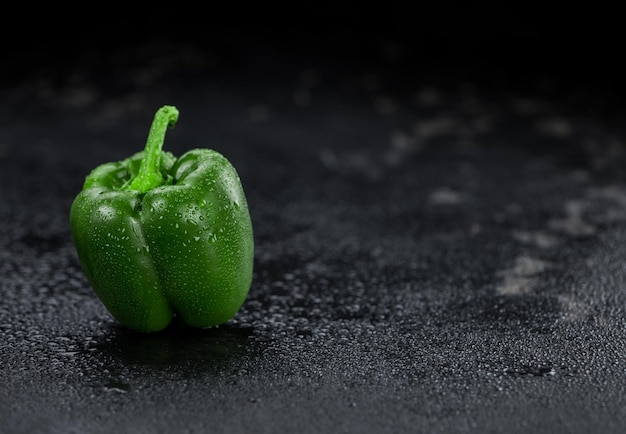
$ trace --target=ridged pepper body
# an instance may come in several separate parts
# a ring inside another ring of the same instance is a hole
[[[86,178],[83,189],[74,200],[70,214],[70,221],[78,257],[91,286],[110,313],[121,323],[134,330],[145,332],[163,330],[177,314],[188,326],[204,328],[224,323],[235,315],[246,299],[252,280],[254,247],[252,225],[246,199],[237,172],[223,155],[210,149],[193,149],[177,159],[169,153],[159,150],[157,167],[162,179],[161,184],[144,192],[128,188],[129,182],[136,177],[145,158],[144,151],[120,162],[103,164],[92,171]]]

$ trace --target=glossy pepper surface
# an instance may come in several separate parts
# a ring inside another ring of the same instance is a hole
[[[82,190],[71,205],[70,222],[78,258],[92,288],[114,318],[132,330],[144,332],[160,331],[166,327],[177,315],[189,326],[203,328],[218,325],[231,319],[239,310],[246,298],[252,281],[253,263],[253,235],[250,214],[238,174],[226,158],[218,152],[207,149],[190,150],[178,158],[162,150],[165,132],[176,124],[179,110],[172,106],[163,106],[155,115],[145,149],[123,161],[106,163],[94,169],[86,178]]]

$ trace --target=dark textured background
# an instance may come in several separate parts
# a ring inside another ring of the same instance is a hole
[[[20,29],[6,33],[0,80],[0,433],[209,432],[431,432],[622,433],[626,428],[626,267],[626,139],[618,28],[611,25],[609,10],[594,15],[538,10],[532,21],[519,9],[481,10],[460,7],[422,8],[417,14],[396,8],[357,11],[337,3],[332,10],[321,7],[243,11],[154,10],[137,17],[115,10],[79,13],[33,22],[18,14],[5,17]],[[203,332],[177,328],[153,335],[134,334],[115,323],[95,297],[77,263],[68,224],[69,207],[85,176],[95,165],[123,158],[142,148],[154,111],[163,104],[177,105],[182,115],[176,128],[168,133],[165,147],[177,155],[193,147],[211,147],[225,154],[238,169],[250,205],[256,245],[254,281],[246,303],[232,322]],[[37,28],[41,37],[26,37]]]

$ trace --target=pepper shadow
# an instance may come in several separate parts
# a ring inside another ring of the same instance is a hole
[[[204,370],[210,367],[218,367],[228,364],[249,354],[248,349],[249,336],[253,333],[253,329],[227,325],[206,329],[194,329],[181,324],[174,324],[165,330],[154,333],[138,333],[117,324],[113,329],[113,337],[96,345],[96,349],[108,356],[126,365],[138,365],[146,367],[169,367],[189,369],[200,368]]]

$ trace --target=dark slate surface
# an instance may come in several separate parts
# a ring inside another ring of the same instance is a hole
[[[240,433],[343,432],[449,432],[620,433],[626,431],[626,266],[626,133],[616,66],[595,49],[600,35],[586,45],[578,33],[544,33],[507,21],[493,33],[453,21],[453,32],[432,26],[415,33],[399,15],[384,16],[393,23],[370,32],[355,19],[342,27],[351,16],[346,10],[324,31],[308,33],[295,23],[287,39],[267,29],[208,25],[212,31],[182,33],[180,39],[151,34],[102,41],[103,27],[76,29],[86,37],[60,36],[10,53],[0,92],[0,433],[210,432]],[[167,135],[166,149],[178,154],[195,147],[211,147],[225,154],[240,172],[255,228],[255,275],[249,298],[234,320],[213,330],[190,330],[178,327],[149,336],[131,332],[116,323],[97,300],[78,265],[68,226],[69,207],[89,170],[103,162],[121,159],[142,148],[154,110],[166,103],[181,110],[179,125]],[[511,52],[500,52],[489,45],[504,37]],[[577,68],[582,62],[599,67]]]

